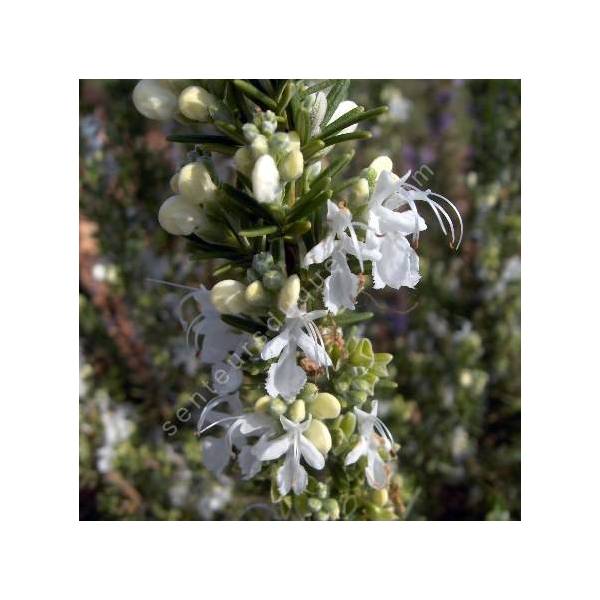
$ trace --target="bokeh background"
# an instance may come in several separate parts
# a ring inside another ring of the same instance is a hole
[[[362,296],[360,307],[377,315],[365,328],[377,351],[393,352],[397,394],[383,404],[384,417],[401,447],[399,467],[406,493],[405,520],[520,520],[520,81],[514,80],[367,80],[353,82],[348,97],[368,107],[388,103],[391,111],[371,128],[373,139],[355,144],[356,155],[348,171],[356,173],[380,153],[392,157],[397,174],[412,169],[425,175],[425,186],[454,200],[464,217],[466,238],[458,252],[449,248],[432,218],[419,246],[423,279],[415,290]],[[230,478],[217,480],[203,469],[193,420],[170,438],[161,426],[188,402],[203,375],[193,351],[187,347],[174,315],[178,293],[147,282],[152,277],[190,285],[211,284],[209,264],[191,262],[185,242],[161,231],[155,218],[160,204],[169,194],[168,180],[185,158],[182,147],[164,140],[172,125],[148,121],[135,111],[130,98],[135,81],[82,80],[80,92],[80,520],[151,519],[155,520],[244,519],[248,505],[261,501]]]

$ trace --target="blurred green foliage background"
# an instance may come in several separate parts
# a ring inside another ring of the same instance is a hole
[[[419,245],[423,278],[415,290],[363,295],[359,307],[377,313],[366,329],[377,352],[393,352],[397,395],[381,404],[382,414],[401,446],[399,465],[406,497],[405,519],[453,520],[520,519],[520,81],[512,80],[361,80],[353,82],[348,97],[368,107],[386,103],[391,110],[372,127],[373,139],[353,145],[357,152],[348,172],[356,173],[378,155],[389,154],[399,175],[410,169],[419,173],[421,184],[455,201],[465,220],[466,240],[457,252],[449,248],[432,217]],[[273,518],[263,498],[255,497],[251,484],[241,485],[227,477],[218,481],[203,469],[193,419],[170,437],[162,426],[185,406],[205,375],[185,341],[174,316],[178,295],[174,290],[146,282],[149,277],[190,285],[211,284],[208,265],[191,261],[185,242],[161,231],[155,216],[162,200],[169,196],[168,180],[185,158],[181,147],[164,140],[172,125],[150,122],[136,112],[130,98],[135,81],[86,80],[80,83],[80,519],[212,519]],[[225,175],[229,167],[224,161],[218,167]]]

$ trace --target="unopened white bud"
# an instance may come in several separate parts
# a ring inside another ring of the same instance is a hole
[[[393,164],[391,160],[388,156],[383,155],[376,158],[370,163],[369,168],[374,169],[378,178],[382,171],[386,171],[391,172],[393,168]]]
[[[290,146],[290,150],[300,150],[301,145],[300,138],[297,132],[295,131],[290,131],[288,134],[288,138]]]
[[[269,296],[262,283],[260,280],[256,280],[248,285],[245,291],[245,298],[248,304],[254,307],[260,307],[268,305],[270,301]]]
[[[183,90],[179,96],[178,102],[181,113],[188,118],[195,121],[206,122],[210,120],[210,109],[215,109],[217,106],[217,101],[215,97],[206,90],[198,86],[189,86]]]
[[[270,155],[267,154],[260,157],[255,164],[252,173],[252,184],[254,196],[259,203],[274,203],[280,199],[281,189],[278,170],[274,160]]]
[[[242,313],[248,312],[249,308],[245,298],[245,294],[246,286],[241,282],[234,280],[224,280],[214,285],[211,291],[211,300],[216,309],[222,314],[229,314],[236,315]]]
[[[184,166],[179,173],[178,184],[178,189],[181,194],[191,201],[197,203],[208,203],[213,200],[217,189],[211,178],[210,174],[204,163],[200,162],[193,162]]]
[[[158,217],[159,222],[162,228],[169,233],[175,235],[189,235],[196,229],[202,227],[205,223],[205,217],[200,208],[181,195],[175,195],[164,201],[159,210]]]
[[[328,123],[332,123],[338,119],[351,110],[357,107],[357,103],[347,100],[340,103],[334,112]],[[356,122],[355,124],[351,125],[340,131],[337,135],[343,134],[350,133],[355,131],[358,125]]]
[[[332,440],[331,435],[327,427],[319,420],[313,419],[309,427],[304,434],[317,448],[323,455],[326,455],[332,447]]]
[[[300,281],[298,275],[294,274],[289,277],[284,284],[279,293],[278,300],[278,307],[282,312],[287,313],[292,308],[296,306],[299,298],[301,286],[300,285]]]
[[[254,157],[252,152],[250,148],[246,146],[243,146],[238,149],[234,155],[234,162],[236,170],[250,178],[251,175],[253,166],[254,166]]]
[[[177,110],[177,97],[169,87],[160,80],[145,79],[139,81],[134,88],[132,96],[135,107],[146,118],[158,120],[167,120],[173,117]]]
[[[251,143],[260,133],[256,125],[252,123],[247,123],[242,126],[242,131],[244,136],[248,143]]]
[[[356,200],[360,201],[364,201],[368,199],[370,190],[369,189],[369,183],[367,179],[362,177],[353,185],[352,190],[355,196]]]
[[[340,415],[341,407],[339,400],[336,397],[329,393],[324,392],[318,394],[314,400],[310,404],[309,410],[313,416],[318,419],[331,419],[336,418]]]
[[[302,175],[304,164],[303,153],[299,150],[293,150],[286,155],[281,162],[279,168],[280,177],[285,181],[291,181],[295,180]]]

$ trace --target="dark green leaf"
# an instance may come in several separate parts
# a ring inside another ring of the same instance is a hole
[[[326,201],[332,197],[332,192],[329,190],[321,192],[315,197],[309,201],[298,205],[288,214],[288,222],[293,222],[308,217],[313,212],[326,203]]]
[[[262,218],[273,224],[277,224],[276,220],[271,213],[251,196],[235,188],[228,184],[223,184],[222,187],[223,190],[238,208],[253,218]]]
[[[246,237],[256,237],[264,235],[268,235],[279,232],[279,228],[276,226],[265,226],[263,227],[259,227],[248,229],[243,230],[239,232],[240,235]]]
[[[233,80],[234,85],[248,97],[261,107],[265,109],[276,110],[277,105],[274,100],[262,92],[248,81],[244,80]]]
[[[327,109],[322,123],[328,123],[338,106],[345,98],[350,84],[350,80],[339,80],[334,84],[327,97]]]
[[[206,144],[215,144],[231,146],[238,145],[228,137],[217,135],[193,134],[173,134],[168,136],[167,135],[167,140],[174,142],[181,143],[197,144],[201,145]]]
[[[249,319],[242,317],[230,315],[221,315],[221,320],[227,324],[242,331],[254,334],[255,333],[265,333],[267,329],[265,325]]]
[[[363,107],[358,107],[349,111],[332,123],[326,126],[321,132],[319,136],[321,139],[325,139],[349,126],[368,119],[374,118],[389,111],[387,106],[382,106],[366,111],[365,112]]]
[[[324,141],[325,147],[344,142],[354,140],[362,140],[369,139],[373,136],[370,132],[362,131],[358,131],[354,132],[331,137]]]

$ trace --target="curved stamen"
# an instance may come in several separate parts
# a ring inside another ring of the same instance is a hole
[[[462,218],[459,211],[456,207],[450,200],[439,194],[432,192],[430,192],[432,196],[439,198],[449,204],[452,209],[457,217],[460,225],[460,233],[458,242],[456,248],[458,249],[461,243],[463,238],[464,228]]]
[[[199,436],[216,426],[217,426],[227,421],[236,420],[240,418],[239,415],[237,416],[226,417],[224,418],[214,422],[198,432]]]

